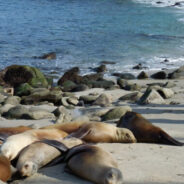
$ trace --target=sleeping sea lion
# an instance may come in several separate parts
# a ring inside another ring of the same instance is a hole
[[[19,134],[13,135],[7,138],[7,139],[1,147],[1,153],[5,156],[10,160],[13,160],[23,148],[36,141],[44,139],[61,139],[67,136],[67,133],[61,130],[55,129],[32,129],[34,130],[29,130],[25,132]]]
[[[152,124],[141,115],[135,112],[127,112],[124,116],[123,115],[117,125],[117,127],[120,127],[127,128],[132,131],[136,138],[138,142],[151,143],[157,143],[169,145],[181,146],[184,144],[178,141],[173,138],[160,128]]]
[[[35,142],[30,145],[26,147],[20,152],[18,160],[16,166],[17,170],[20,172],[21,176],[30,176],[36,173],[37,173],[38,169],[46,165],[56,158],[60,156],[62,153],[63,150],[64,152],[68,150],[68,148],[72,148],[72,147],[83,143],[82,140],[75,138],[66,138],[68,139],[58,140],[57,139],[58,143],[59,144],[65,144],[61,146],[59,145],[58,144],[57,148],[56,148],[52,146],[48,145],[48,141],[54,141],[52,140],[47,140],[47,143],[44,143],[46,140]],[[59,150],[58,151],[58,147],[59,146],[63,148]]]
[[[81,139],[87,142],[96,143],[102,142],[111,143],[135,143],[136,141],[136,139],[131,131],[125,128],[118,128],[113,125],[105,123],[99,122],[95,122],[91,123],[86,123],[81,126],[78,130],[70,134],[72,136],[78,138],[82,135],[86,133],[86,135]]]
[[[11,178],[11,173],[12,175],[11,171],[11,167],[10,162],[5,156],[1,155],[0,156],[0,180],[4,181],[5,182]]]
[[[16,127],[0,127],[0,140],[4,140],[3,141],[8,137],[12,135],[24,132],[28,130],[34,129],[28,126],[18,126]]]
[[[67,167],[75,174],[81,177],[97,184],[123,184],[123,177],[121,171],[119,170],[116,162],[109,153],[98,147],[93,145],[88,145],[82,144],[71,148],[67,154],[65,159],[67,163]]]

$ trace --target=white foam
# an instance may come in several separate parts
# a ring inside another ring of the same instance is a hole
[[[180,0],[133,0],[136,2],[141,3],[148,4],[158,7],[166,7],[175,5],[176,3],[180,3],[182,5],[183,5],[183,6],[174,6],[176,8],[184,8],[184,5],[184,1]]]

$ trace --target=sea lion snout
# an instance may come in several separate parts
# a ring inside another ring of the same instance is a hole
[[[123,184],[123,176],[120,170],[116,168],[113,168],[109,169],[106,175],[104,184]]]
[[[33,174],[37,173],[38,168],[36,164],[32,162],[29,161],[25,162],[26,163],[22,166],[23,167],[19,169],[19,172],[22,177],[29,176],[33,175]]]

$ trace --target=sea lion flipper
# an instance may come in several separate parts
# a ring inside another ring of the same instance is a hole
[[[167,132],[162,131],[160,134],[160,138],[162,141],[162,143],[170,145],[181,146],[183,146],[184,144],[184,143],[182,143],[176,140],[166,133]]]
[[[67,152],[68,151],[68,147],[62,143],[58,141],[54,140],[44,139],[40,141],[42,142],[49,145],[54,147],[58,149],[59,151],[63,152]]]
[[[63,139],[65,139],[73,137],[80,139],[82,139],[86,136],[91,133],[91,130],[89,129],[85,130],[81,130],[74,132],[70,134],[66,137]]]

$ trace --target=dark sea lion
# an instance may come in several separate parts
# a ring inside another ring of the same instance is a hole
[[[25,132],[8,137],[1,147],[1,153],[8,158],[8,159],[13,160],[23,148],[36,141],[44,139],[61,139],[67,136],[68,134],[65,132],[61,130],[55,129],[32,129],[34,130],[29,130]]]
[[[120,127],[127,128],[132,131],[136,138],[138,142],[151,143],[157,143],[169,145],[181,146],[184,144],[178,141],[173,138],[160,128],[152,124],[140,114],[139,114],[135,112],[127,112],[120,120],[117,125],[117,127]]]
[[[67,139],[56,140],[58,141],[52,140],[46,140],[35,142],[30,145],[26,147],[20,152],[18,160],[16,166],[17,170],[20,172],[21,176],[30,176],[36,173],[37,173],[38,169],[46,165],[56,158],[60,156],[62,152],[65,152],[69,149],[67,148],[72,148],[72,147],[83,143],[82,140],[75,138],[65,138]],[[50,145],[53,145],[54,143],[54,147]],[[59,147],[60,149],[57,148]]]
[[[4,182],[8,181],[11,177],[11,173],[12,175],[11,171],[11,167],[10,162],[5,156],[1,155],[0,156],[0,180],[4,181]]]
[[[118,166],[116,162],[109,153],[98,147],[93,145],[88,145],[82,144],[71,148],[67,154],[65,159],[67,163],[67,167],[71,170],[71,172],[81,177],[97,184],[123,184],[123,177],[121,172],[118,168]]]

